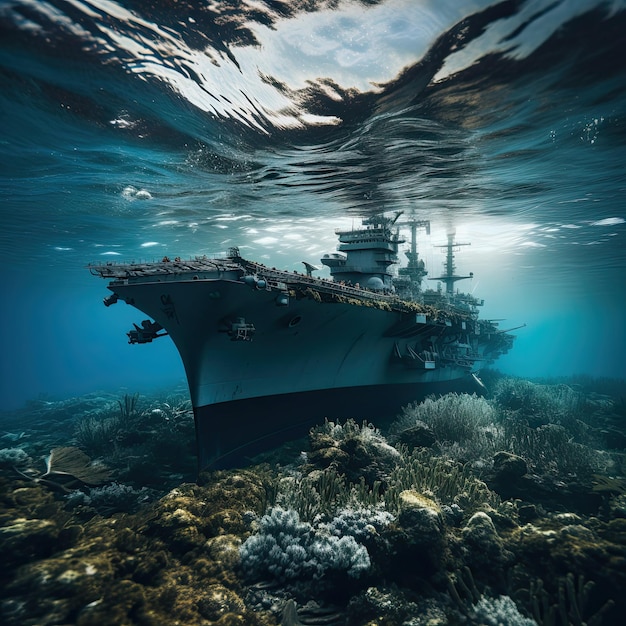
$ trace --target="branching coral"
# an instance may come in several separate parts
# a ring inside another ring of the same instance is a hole
[[[458,442],[462,443],[473,438],[478,428],[492,425],[495,420],[495,410],[486,399],[475,395],[451,393],[438,398],[430,397],[419,403],[409,404],[390,428],[390,436],[395,436],[420,421],[430,426],[439,442]]]
[[[103,455],[113,450],[113,442],[122,426],[121,416],[113,414],[108,416],[100,416],[92,415],[86,416],[76,423],[74,436],[77,443],[86,450],[95,455]]]
[[[68,505],[72,508],[79,506],[85,506],[92,507],[97,510],[100,514],[109,515],[115,512],[134,512],[138,509],[140,505],[150,500],[151,494],[147,488],[136,489],[128,485],[117,483],[113,483],[102,487],[91,488],[88,494],[79,490],[72,491],[67,497]]]
[[[401,458],[401,462],[391,475],[390,488],[386,491],[384,496],[387,510],[395,512],[398,508],[398,499],[401,492],[410,489],[414,489],[420,492],[433,494],[442,504],[456,504],[464,508],[474,509],[485,503],[495,507],[499,505],[500,499],[497,494],[491,491],[485,483],[473,476],[468,465],[462,466],[456,462],[432,455],[428,450],[413,450],[412,452],[404,451]]]
[[[413,403],[404,408],[402,413],[390,427],[389,436],[392,442],[408,441],[406,434],[412,431],[417,425],[422,424],[431,430],[436,440],[435,449],[445,456],[465,462],[477,461],[491,456],[500,449],[504,441],[502,428],[497,422],[495,409],[485,398],[474,395],[452,393],[438,398],[430,397],[420,403]]]
[[[600,626],[605,616],[615,604],[613,600],[609,600],[594,613],[589,616],[589,601],[590,595],[596,584],[592,581],[585,582],[583,575],[577,577],[570,573],[558,581],[558,596],[556,600],[548,594],[541,579],[531,582],[528,593],[533,615],[537,623],[543,626]]]
[[[314,471],[308,475],[287,476],[280,479],[277,483],[273,497],[268,500],[269,505],[275,504],[290,509],[296,510],[302,520],[311,522],[324,518],[331,518],[336,515],[339,510],[352,508],[357,509],[368,508],[377,509],[384,505],[382,486],[378,481],[371,487],[362,479],[356,484],[348,482],[345,477],[339,474],[332,468],[321,471]]]
[[[525,459],[532,471],[541,474],[588,476],[605,468],[611,461],[610,457],[606,454],[574,441],[572,437],[564,427],[556,424],[546,424],[536,428],[532,428],[516,420],[508,419],[504,423],[504,430],[508,451]]]
[[[476,586],[470,569],[466,567],[455,573],[448,578],[448,592],[466,622],[480,626],[538,626],[536,621],[521,614],[513,599],[508,596],[500,596],[494,597],[481,593]]]
[[[242,565],[247,575],[253,579],[268,575],[283,582],[300,578],[309,579],[319,579],[328,571],[343,572],[352,577],[357,577],[371,566],[370,559],[366,547],[357,542],[353,536],[346,535],[338,537],[323,526],[317,526],[301,521],[296,511],[273,506],[259,521],[258,530],[241,545],[240,552]]]
[[[527,381],[506,378],[499,381],[493,400],[463,394],[448,394],[437,399],[428,398],[420,404],[407,405],[400,417],[391,425],[389,434],[391,442],[406,440],[402,434],[421,422],[433,431],[437,442],[432,448],[443,456],[465,463],[471,463],[478,468],[489,468],[493,456],[502,450],[512,453],[526,460],[531,472],[563,477],[574,475],[583,476],[606,469],[613,463],[611,456],[590,447],[588,438],[582,437],[590,428],[577,418],[586,403],[581,394],[564,385],[551,386],[534,384]]]
[[[573,423],[584,415],[586,404],[584,395],[568,386],[563,384],[557,385],[544,385],[521,379],[507,377],[498,381],[493,393],[493,399],[500,411],[527,421],[530,426],[535,427],[543,424],[554,423],[558,424]]]
[[[477,624],[484,626],[498,626],[505,624],[508,626],[538,626],[536,621],[521,614],[514,601],[508,596],[500,596],[496,597],[482,596],[473,609],[471,615],[471,619]]]
[[[105,458],[107,463],[118,468],[122,479],[126,481],[147,482],[158,482],[159,471],[171,464],[180,465],[185,462],[189,468],[194,467],[193,450],[194,424],[192,411],[188,399],[170,398],[166,401],[159,402],[141,411],[138,406],[139,394],[127,395],[114,403],[110,403],[98,412],[91,412],[76,421],[74,435],[76,443],[90,455]]]
[[[125,394],[122,400],[118,400],[121,418],[124,420],[131,420],[136,416],[137,412],[137,406],[139,397],[139,393],[133,395]]]

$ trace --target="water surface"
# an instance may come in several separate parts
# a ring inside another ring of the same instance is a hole
[[[486,300],[483,316],[504,319],[503,327],[523,325],[514,350],[496,364],[505,373],[529,377],[571,375],[626,377],[625,302],[626,70],[623,60],[626,26],[624,1],[444,2],[387,1],[196,3],[7,0],[0,7],[0,186],[1,200],[0,258],[5,269],[1,332],[3,350],[0,398],[5,409],[42,394],[60,396],[122,386],[141,392],[184,378],[178,355],[168,339],[149,346],[127,346],[125,332],[143,315],[124,305],[104,309],[105,284],[84,269],[89,262],[214,254],[238,244],[244,256],[279,267],[301,270],[303,259],[315,263],[336,245],[334,230],[377,212],[401,210],[432,222],[431,236],[420,233],[419,247],[432,276],[440,274],[443,258],[439,247],[452,229],[463,243],[456,261],[460,271],[475,274],[464,286]]]

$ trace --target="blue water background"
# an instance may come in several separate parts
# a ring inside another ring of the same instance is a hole
[[[626,243],[626,63],[626,2],[516,2],[398,1],[318,3],[246,3],[52,2],[8,1],[0,4],[0,260],[2,264],[0,408],[14,408],[42,395],[56,398],[93,391],[123,388],[144,393],[185,380],[180,358],[168,338],[143,346],[128,346],[125,332],[145,316],[123,303],[104,308],[105,282],[89,274],[88,262],[141,260],[220,253],[237,244],[245,257],[301,272],[303,259],[314,263],[337,246],[334,231],[380,210],[401,210],[432,221],[431,236],[420,232],[419,247],[432,277],[441,272],[446,234],[453,229],[460,243],[456,267],[474,278],[458,285],[485,299],[483,317],[503,319],[501,328],[521,326],[514,349],[495,364],[502,372],[527,377],[593,376],[626,378]]]

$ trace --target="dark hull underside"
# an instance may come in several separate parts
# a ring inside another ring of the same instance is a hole
[[[313,425],[323,423],[324,419],[344,421],[350,417],[361,423],[364,419],[383,429],[392,421],[404,406],[411,402],[423,400],[426,396],[455,392],[479,393],[481,389],[471,375],[455,380],[421,385],[417,384],[377,385],[312,391],[261,397],[201,406],[194,409],[197,439],[199,470],[231,468],[249,463],[254,455],[271,449],[285,442],[304,436]]]

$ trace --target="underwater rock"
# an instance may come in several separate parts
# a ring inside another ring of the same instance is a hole
[[[619,494],[609,499],[608,505],[609,513],[612,518],[626,518],[626,494]]]
[[[565,602],[573,603],[572,608],[581,612],[580,623],[613,624],[622,623],[614,620],[626,610],[626,599],[623,594],[626,584],[626,524],[620,529],[615,529],[612,524],[621,520],[612,520],[606,523],[596,518],[583,518],[573,519],[570,514],[547,517],[521,527],[514,533],[507,545],[515,554],[516,568],[523,567],[527,574],[533,575],[541,582],[542,592],[559,611],[568,611]],[[592,619],[592,615],[600,610],[607,614],[605,619]],[[582,582],[583,576],[587,584],[569,585],[575,578]]]
[[[327,441],[318,439],[315,443],[315,447],[308,454],[308,459],[311,464],[317,467],[327,468],[332,466],[344,468],[350,461],[350,456],[347,452],[336,446],[331,442],[328,446],[323,446]]]
[[[28,563],[17,570],[13,580],[7,585],[6,594],[8,598],[18,598],[22,608],[14,613],[12,620],[7,620],[6,624],[65,624],[73,621],[72,615],[81,611],[83,607],[98,600],[109,585],[114,575],[114,561],[106,551],[98,553],[92,539],[81,546],[56,553],[53,557]],[[99,545],[106,546],[108,542],[99,537]],[[113,623],[109,611],[108,620],[101,623]]]
[[[518,506],[518,515],[520,523],[524,524],[533,520],[539,517],[539,512],[538,507],[531,503],[525,503]]]
[[[420,626],[447,626],[450,622],[441,603],[432,598],[422,598],[414,594],[410,594],[410,598],[398,588],[370,587],[351,598],[347,608],[348,616],[347,622],[350,626],[375,625],[393,626],[402,624]]]
[[[9,506],[22,510],[22,512],[34,516],[49,516],[57,506],[51,493],[46,490],[44,491],[41,486],[34,484],[25,487],[16,487],[11,489],[9,499]]]
[[[510,556],[504,547],[504,543],[497,530],[490,516],[482,510],[473,514],[462,531],[464,546],[468,553],[468,563],[472,571],[481,571],[487,569],[494,574],[503,566]]]
[[[76,622],[77,626],[87,626],[93,624],[109,625],[120,624],[129,624],[138,622],[152,625],[158,623],[155,613],[151,606],[156,598],[150,598],[143,586],[130,580],[120,580],[106,586],[93,600],[83,605],[79,612]]]
[[[143,585],[156,586],[160,584],[163,580],[163,573],[170,565],[172,560],[164,549],[159,549],[155,546],[143,554],[141,559],[129,559],[126,564],[132,571],[132,580]]]
[[[60,528],[54,520],[17,518],[9,524],[0,528],[0,550],[3,555],[4,564],[24,563],[37,558],[45,558],[54,552],[54,547],[60,534]]]
[[[243,534],[248,530],[248,526],[245,520],[245,512],[234,509],[224,509],[213,513],[206,518],[207,532],[212,535],[235,534]]]
[[[522,458],[509,452],[501,451],[494,455],[493,462],[493,469],[494,473],[493,480],[499,483],[507,481],[515,480],[527,474],[528,468],[526,461]]]
[[[419,559],[419,568],[431,573],[442,568],[446,557],[447,539],[443,512],[438,504],[433,500],[414,490],[405,490],[399,494],[399,513],[397,523],[403,534],[403,540],[398,549],[403,553],[401,559]]]
[[[560,522],[557,516],[543,520],[541,524],[528,524],[522,527],[518,533],[516,549],[523,549],[525,558],[533,554],[538,561],[547,558],[563,572],[585,573],[590,574],[602,570],[614,570],[613,577],[618,569],[624,568],[619,575],[626,589],[626,544],[622,544],[624,537],[612,535],[610,525],[595,518],[574,523],[567,517]]]
[[[262,511],[266,493],[261,479],[250,471],[234,473],[215,473],[212,481],[203,486],[192,484],[184,484],[171,491],[155,505],[155,515],[148,523],[149,533],[167,542],[171,549],[181,554],[187,553],[191,550],[202,551],[208,538],[220,535],[248,533],[248,526],[244,519],[244,514],[248,511]],[[203,480],[210,481],[210,475],[206,475]]]
[[[13,483],[0,479],[0,548],[4,569],[0,567],[0,583],[11,576],[11,569],[34,560],[48,557],[58,551],[65,549],[80,537],[81,529],[63,509],[61,504],[55,501],[53,493],[36,483],[24,483],[20,480]]]
[[[203,533],[204,520],[190,512],[184,505],[189,504],[184,498],[175,498],[176,502],[172,501],[167,505],[183,504],[171,510],[161,510],[159,516],[151,524],[151,529],[156,531],[159,536],[167,539],[169,545],[178,553],[184,553],[204,545],[206,538]]]
[[[624,546],[626,546],[626,519],[611,519],[602,530],[602,535],[603,539],[609,542]]]
[[[399,494],[399,506],[400,510],[398,522],[403,528],[411,528],[415,530],[423,537],[426,542],[434,539],[442,534],[444,530],[442,512],[440,506],[432,499],[414,490],[405,490]]]
[[[396,437],[399,443],[407,445],[411,448],[423,447],[430,448],[436,441],[436,436],[432,428],[424,422],[418,419],[413,425],[400,431]]]
[[[597,514],[603,503],[602,490],[593,485],[589,476],[585,477],[585,482],[581,482],[574,476],[557,476],[550,474],[530,473],[506,478],[506,474],[499,479],[493,473],[485,478],[489,488],[498,493],[503,499],[520,500],[550,510],[561,510],[574,511],[584,514]],[[522,468],[521,463],[511,461],[511,465],[506,469],[519,474]],[[505,458],[505,467],[509,463]]]
[[[269,470],[264,467],[256,467],[243,471],[202,473],[198,481],[198,485],[191,485],[197,489],[199,484],[202,489],[201,494],[203,501],[210,501],[212,510],[235,509],[242,511],[251,510],[259,512],[263,509],[267,496],[265,482],[268,478]]]
[[[492,471],[485,478],[490,488],[499,494],[502,498],[511,499],[523,497],[527,490],[532,488],[534,484],[535,478],[528,475],[528,464],[522,457],[505,451],[499,451],[493,457]]]

